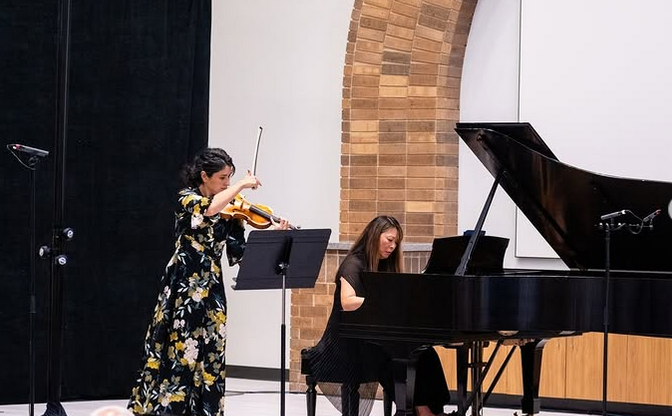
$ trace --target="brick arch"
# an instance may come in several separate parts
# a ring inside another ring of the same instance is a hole
[[[355,0],[348,37],[343,83],[340,241],[353,241],[369,220],[379,213],[396,215],[404,225],[406,242],[431,242],[434,237],[452,235],[457,231],[458,139],[452,128],[459,118],[459,97],[462,68],[467,39],[477,0]]]
[[[291,306],[290,362],[290,391],[305,391],[305,381],[301,373],[301,349],[314,346],[321,337],[331,310],[335,287],[334,275],[349,246],[370,219],[379,213],[397,215],[405,228],[405,242],[428,243],[435,237],[455,234],[457,227],[457,208],[458,138],[452,129],[459,116],[459,98],[462,67],[467,38],[477,0],[355,0],[348,37],[343,83],[340,241],[345,243],[328,250],[314,289],[292,289]],[[407,271],[416,272],[427,262],[426,253],[406,253]]]

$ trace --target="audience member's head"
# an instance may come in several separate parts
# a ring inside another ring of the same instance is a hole
[[[135,416],[129,409],[119,406],[111,405],[107,405],[109,406],[104,406],[94,410],[90,416]]]

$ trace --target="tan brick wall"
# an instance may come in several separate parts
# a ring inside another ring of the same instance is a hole
[[[455,235],[457,228],[458,139],[453,129],[459,117],[459,97],[463,58],[470,26],[477,0],[355,0],[348,34],[343,81],[340,220],[339,242],[353,241],[367,223],[378,214],[393,215],[399,219],[405,232],[405,243],[429,243],[436,237]],[[300,374],[300,350],[315,344],[319,340],[329,315],[334,288],[334,274],[346,251],[335,249],[327,252],[315,289],[292,290],[291,301],[290,370],[290,390],[305,391],[304,379]],[[427,252],[406,252],[407,271],[417,272],[426,264]]]
[[[438,0],[355,0],[348,37],[343,84],[340,241],[352,241],[371,218],[381,213],[394,215],[401,221],[408,242],[428,243],[436,236],[455,235],[457,226],[458,139],[453,129],[459,117],[460,80],[465,47],[476,1]]]

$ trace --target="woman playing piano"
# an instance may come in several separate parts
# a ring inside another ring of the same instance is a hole
[[[403,232],[398,221],[392,216],[379,216],[370,221],[349,251],[336,273],[336,286],[332,311],[324,333],[319,343],[309,351],[309,357],[314,374],[323,393],[345,416],[366,416],[371,411],[379,383],[389,397],[394,398],[393,374],[391,362],[382,349],[360,340],[339,337],[338,330],[341,311],[352,311],[357,309],[365,302],[361,277],[363,271],[401,272],[403,267],[403,256],[401,248]],[[417,416],[428,416],[443,415],[443,406],[449,402],[449,393],[441,365],[434,349],[430,348],[418,358],[414,405]]]

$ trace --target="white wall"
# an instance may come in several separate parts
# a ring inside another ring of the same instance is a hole
[[[250,202],[268,205],[278,214],[305,228],[332,228],[332,241],[338,240],[342,80],[348,29],[353,2],[340,0],[289,0],[281,2],[254,0],[232,2],[216,0],[213,5],[210,122],[210,145],[223,148],[231,154],[238,171],[235,180],[251,167],[259,125],[264,127],[256,172],[264,185],[256,191],[243,192]],[[273,368],[280,368],[280,329],[282,312],[280,291],[233,292],[230,287],[237,270],[224,267],[229,306],[227,364],[234,365]],[[289,331],[289,300],[286,307],[287,326]]]
[[[467,45],[462,77],[460,104],[460,121],[519,121],[520,15],[520,0],[480,0],[477,5]],[[462,231],[474,228],[494,179],[464,143],[460,142],[459,157],[458,230]],[[517,208],[503,190],[498,188],[484,226],[487,234],[506,237],[511,240],[505,259],[505,267],[520,268],[562,268],[562,263],[555,259],[521,258],[515,257]]]
[[[580,168],[608,175],[672,181],[672,173],[667,162],[672,123],[672,80],[672,52],[668,46],[672,31],[668,23],[672,15],[672,2],[661,0],[634,2],[623,0],[479,0],[469,39],[462,82],[461,117],[462,121],[529,121],[561,161]],[[512,246],[507,253],[507,267],[538,268],[563,268],[565,264],[555,259],[541,259],[555,255],[517,210],[501,189],[485,227],[490,233],[510,237]],[[492,178],[463,144],[460,153],[459,229],[473,228]]]
[[[461,117],[463,121],[530,121],[561,160],[575,166],[614,175],[670,180],[672,175],[665,162],[670,139],[672,51],[666,46],[671,34],[672,1],[660,0],[631,1],[621,0],[479,0],[467,46],[462,82]],[[339,0],[274,2],[251,0],[243,2],[213,1],[213,22],[210,143],[231,151],[240,173],[251,165],[258,126],[265,127],[257,172],[264,184],[258,191],[245,193],[250,201],[271,205],[276,212],[307,228],[332,228],[332,241],[337,241],[338,227],[342,72],[352,1]],[[236,293],[229,288],[229,341],[226,358],[231,365],[279,368],[281,300],[279,291]],[[492,235],[508,236],[512,242],[506,258],[506,267],[535,268],[565,268],[557,258],[521,257],[532,252],[548,255],[543,241],[525,229],[524,220],[516,224],[517,210],[504,192],[499,189],[484,228]],[[465,145],[460,148],[459,231],[473,228],[493,180]],[[236,270],[224,268],[228,289]],[[522,246],[516,234],[527,240]],[[520,258],[513,251],[518,244]]]
[[[620,176],[672,181],[672,172],[667,163],[672,123],[672,50],[669,43],[672,38],[672,2],[665,0],[646,0],[635,2],[624,0],[560,0],[543,2],[525,0],[523,9],[522,50],[521,118],[532,120],[560,160],[588,170]]]

